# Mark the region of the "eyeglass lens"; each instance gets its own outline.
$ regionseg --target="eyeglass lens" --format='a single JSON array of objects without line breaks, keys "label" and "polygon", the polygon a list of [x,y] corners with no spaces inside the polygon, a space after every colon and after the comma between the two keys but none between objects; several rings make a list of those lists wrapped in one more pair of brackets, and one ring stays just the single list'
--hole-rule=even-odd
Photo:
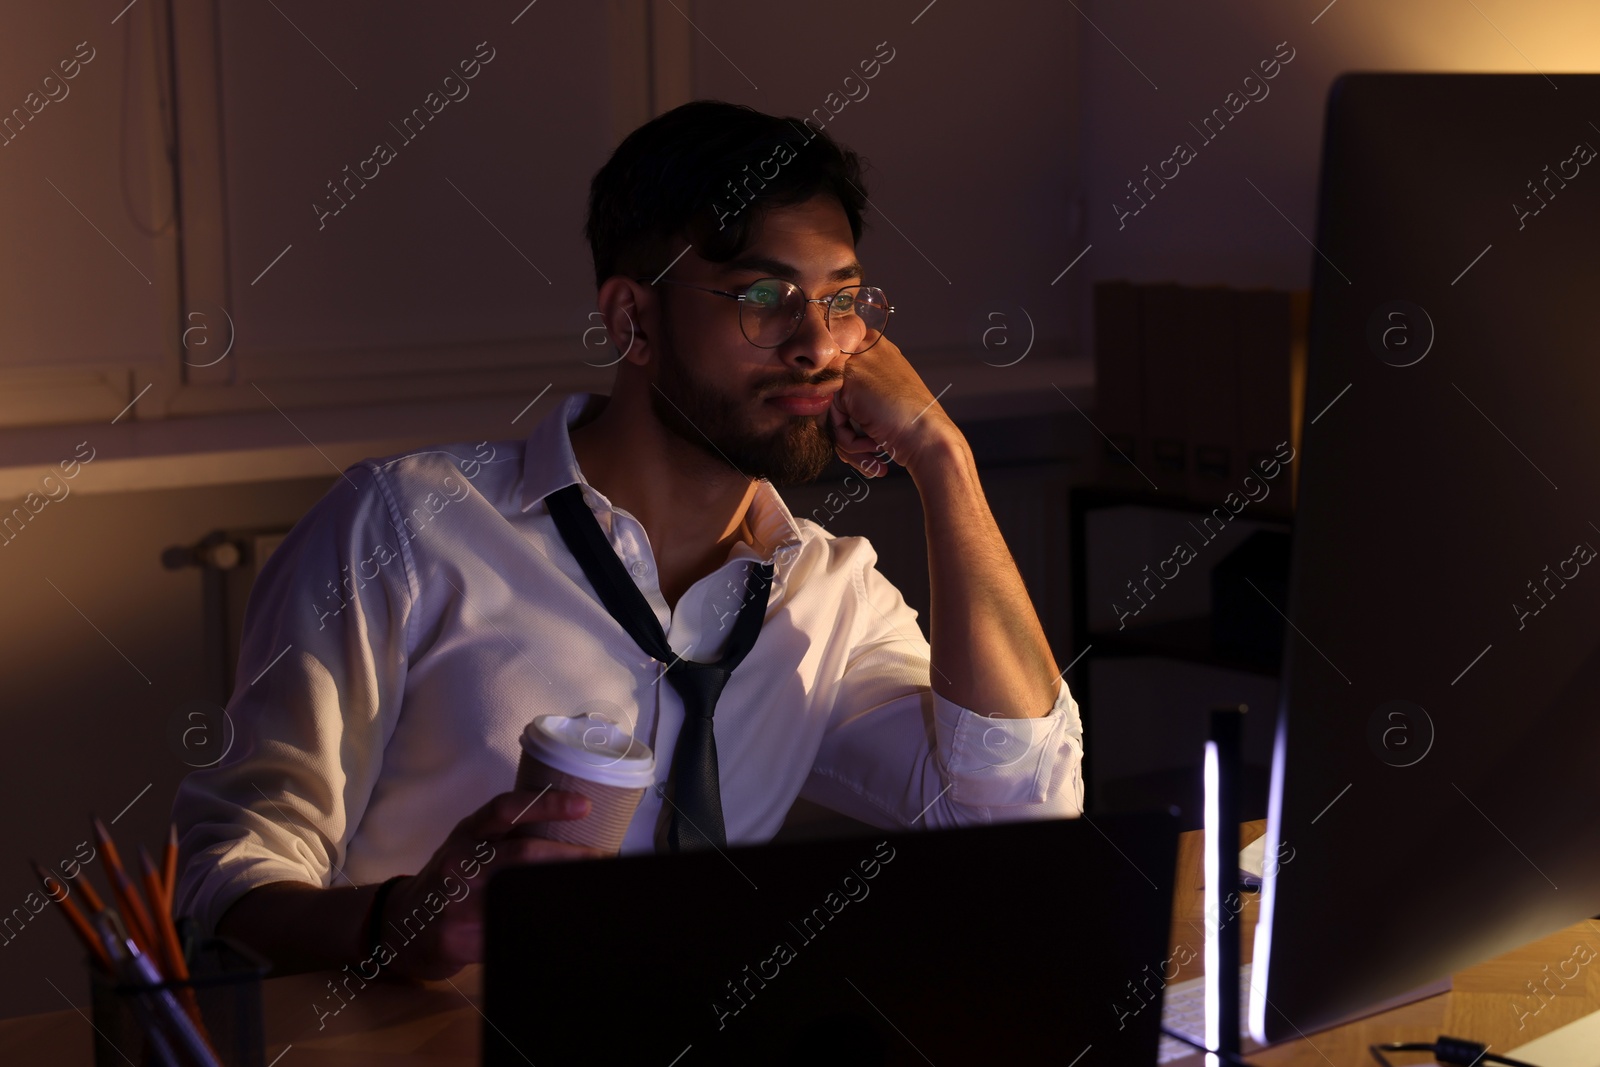
[{"label": "eyeglass lens", "polygon": [[[805,294],[796,285],[779,279],[762,279],[748,287],[740,306],[741,326],[748,341],[760,347],[773,348],[785,343],[797,332],[807,308]],[[827,324],[835,342],[843,353],[854,354],[868,349],[882,337],[889,316],[888,303],[884,290],[866,286],[849,286],[832,295],[825,306]]]}]

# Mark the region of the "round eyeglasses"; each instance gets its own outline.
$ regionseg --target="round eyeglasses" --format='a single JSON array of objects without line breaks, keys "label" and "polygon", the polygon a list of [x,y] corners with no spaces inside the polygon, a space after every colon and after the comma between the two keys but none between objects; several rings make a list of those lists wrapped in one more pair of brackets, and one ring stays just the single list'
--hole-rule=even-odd
[{"label": "round eyeglasses", "polygon": [[670,279],[659,279],[660,284],[673,284],[738,300],[741,331],[751,344],[764,349],[777,348],[794,337],[806,313],[807,305],[814,303],[823,306],[826,327],[841,351],[847,354],[857,354],[871,348],[883,336],[892,307],[882,289],[861,285],[846,286],[828,297],[809,298],[797,285],[783,279],[763,278],[752,283],[739,292],[710,288]]}]

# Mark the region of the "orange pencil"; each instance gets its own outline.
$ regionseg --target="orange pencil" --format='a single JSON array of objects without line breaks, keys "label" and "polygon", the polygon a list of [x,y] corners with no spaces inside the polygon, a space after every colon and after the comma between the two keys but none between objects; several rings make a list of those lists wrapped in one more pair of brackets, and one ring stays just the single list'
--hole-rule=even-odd
[{"label": "orange pencil", "polygon": [[[94,889],[90,880],[80,867],[81,880],[78,880],[78,887],[83,894],[90,916],[104,910],[105,906],[98,894]],[[99,943],[98,936],[95,943]]]},{"label": "orange pencil", "polygon": [[[152,930],[156,952],[155,959],[160,965],[164,976],[169,979],[188,980],[187,968],[178,949],[176,935],[163,904],[165,894],[153,861],[144,846],[140,844],[138,851],[141,882],[152,918]],[[167,935],[170,929],[172,933],[170,941]]]},{"label": "orange pencil", "polygon": [[123,866],[115,845],[103,823],[97,817],[93,819],[93,827],[97,842],[105,855],[108,882],[124,919],[124,925],[139,948],[154,959],[158,959],[152,919],[144,905],[134,884]]},{"label": "orange pencil", "polygon": [[51,877],[37,861],[30,859],[30,863],[49,897],[61,907],[64,916],[108,974],[115,974],[110,958],[103,945],[94,933],[86,919],[74,903],[70,901],[68,893],[62,884],[63,894],[58,898],[49,888],[48,882]]},{"label": "orange pencil", "polygon": [[[139,851],[141,874],[146,892],[149,896],[157,930],[157,939],[161,952],[159,957],[165,964],[165,978],[186,982],[191,979],[170,914],[162,904],[163,890],[154,864],[147,850],[141,845]],[[204,1024],[193,986],[184,986],[175,990],[185,1009],[208,1044],[213,1044]]]},{"label": "orange pencil", "polygon": [[165,895],[165,908],[169,914],[172,912],[175,895],[175,886],[178,846],[176,823],[169,823],[169,837],[164,848],[162,869],[163,873],[162,885]]}]

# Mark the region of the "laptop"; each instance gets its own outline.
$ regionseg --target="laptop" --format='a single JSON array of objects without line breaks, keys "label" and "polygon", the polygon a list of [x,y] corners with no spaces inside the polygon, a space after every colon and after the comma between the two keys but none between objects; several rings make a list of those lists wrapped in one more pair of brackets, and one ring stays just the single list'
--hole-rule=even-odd
[{"label": "laptop", "polygon": [[646,1064],[681,1067],[721,1064],[898,1065],[1047,1062],[1082,1067],[1156,1062],[1163,977],[1175,974],[1168,951],[1178,824],[1174,813],[1133,813],[729,848],[715,851],[520,866],[493,872],[486,891],[482,1061],[486,1065]]}]

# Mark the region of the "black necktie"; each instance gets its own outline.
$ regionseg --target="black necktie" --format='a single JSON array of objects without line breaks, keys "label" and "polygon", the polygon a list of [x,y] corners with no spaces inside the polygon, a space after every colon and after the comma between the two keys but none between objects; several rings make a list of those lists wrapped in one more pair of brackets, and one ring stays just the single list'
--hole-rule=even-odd
[{"label": "black necktie", "polygon": [[651,606],[631,579],[583,496],[581,484],[574,483],[544,498],[559,532],[607,609],[647,654],[668,665],[666,675],[683,698],[685,717],[672,760],[671,775],[673,808],[666,832],[666,846],[673,852],[726,844],[713,725],[714,706],[730,675],[755,642],[765,615],[774,569],[763,561],[752,568],[747,599],[740,611],[722,657],[712,664],[685,660],[673,652]]}]

